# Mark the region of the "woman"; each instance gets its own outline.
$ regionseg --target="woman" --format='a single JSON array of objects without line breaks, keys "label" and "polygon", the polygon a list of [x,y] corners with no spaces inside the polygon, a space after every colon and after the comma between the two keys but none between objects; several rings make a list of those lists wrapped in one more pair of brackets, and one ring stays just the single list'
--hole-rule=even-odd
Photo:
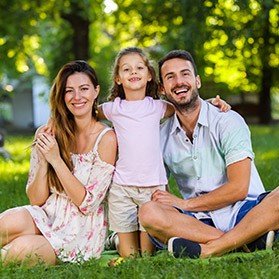
[{"label": "woman", "polygon": [[97,97],[100,89],[95,71],[85,61],[74,61],[63,66],[56,78],[51,90],[50,100],[52,116],[52,126],[55,131],[55,135],[48,133],[46,128],[40,127],[36,133],[31,155],[31,164],[26,191],[31,205],[14,208],[0,214],[0,233],[1,257],[4,262],[21,261],[28,258],[32,264],[42,260],[49,264],[55,264],[57,259],[67,262],[79,262],[95,257],[99,257],[103,249],[107,228],[106,215],[103,202],[113,174],[117,148],[116,138],[113,131],[96,120]]}]

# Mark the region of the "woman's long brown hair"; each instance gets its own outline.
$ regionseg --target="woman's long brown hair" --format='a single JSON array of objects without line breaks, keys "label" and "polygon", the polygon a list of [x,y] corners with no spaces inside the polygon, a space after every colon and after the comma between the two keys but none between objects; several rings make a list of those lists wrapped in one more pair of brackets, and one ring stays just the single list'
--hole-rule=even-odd
[{"label": "woman's long brown hair", "polygon": [[[99,85],[96,73],[94,69],[86,62],[81,60],[77,60],[68,63],[63,66],[55,78],[54,83],[51,89],[50,96],[51,115],[52,119],[53,126],[55,133],[55,137],[58,143],[61,157],[63,159],[70,171],[73,171],[73,164],[71,158],[71,152],[76,152],[76,126],[73,115],[68,109],[65,103],[64,97],[67,80],[69,76],[77,72],[85,73],[89,77],[93,84],[95,88]],[[47,178],[49,187],[55,188],[58,192],[62,192],[63,188],[61,183],[57,176],[55,171],[52,166],[48,163]],[[93,104],[92,113],[92,117],[96,119],[97,102],[97,98]]]}]

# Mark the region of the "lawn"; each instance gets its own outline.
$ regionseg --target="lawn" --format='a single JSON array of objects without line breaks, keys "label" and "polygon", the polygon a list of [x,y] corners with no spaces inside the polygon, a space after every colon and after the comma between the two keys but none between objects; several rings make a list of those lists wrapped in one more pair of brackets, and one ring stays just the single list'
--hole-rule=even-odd
[{"label": "lawn", "polygon": [[[109,252],[105,253],[100,260],[92,260],[82,264],[61,264],[54,267],[46,267],[42,263],[30,269],[24,265],[20,265],[12,264],[4,267],[0,262],[0,278],[103,278],[279,278],[279,243],[276,243],[273,251],[261,251],[249,254],[241,253],[232,253],[219,258],[215,258],[204,260],[174,259],[166,253],[161,253],[153,257],[146,257],[128,260],[116,267],[107,267],[108,259],[112,257]],[[12,155],[13,161],[4,161],[0,158],[0,213],[8,208],[29,203],[25,193],[25,186],[29,165],[30,145],[32,141],[32,136],[11,136],[7,138],[5,146]],[[279,138],[279,126],[251,126],[253,146],[256,157],[255,161],[266,188],[270,190],[279,184],[279,150],[278,146]],[[172,180],[172,191],[176,192],[177,190]]]}]

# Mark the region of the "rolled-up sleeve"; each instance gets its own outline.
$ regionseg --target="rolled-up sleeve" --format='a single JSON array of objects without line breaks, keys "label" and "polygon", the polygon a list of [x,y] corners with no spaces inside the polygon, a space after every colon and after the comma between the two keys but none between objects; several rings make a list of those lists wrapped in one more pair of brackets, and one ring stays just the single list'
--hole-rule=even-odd
[{"label": "rolled-up sleeve", "polygon": [[226,166],[242,160],[246,158],[254,159],[254,154],[252,150],[251,137],[249,129],[247,125],[241,116],[235,113],[231,113],[227,120],[222,123],[221,134],[222,139],[221,142],[222,148],[224,151]]}]

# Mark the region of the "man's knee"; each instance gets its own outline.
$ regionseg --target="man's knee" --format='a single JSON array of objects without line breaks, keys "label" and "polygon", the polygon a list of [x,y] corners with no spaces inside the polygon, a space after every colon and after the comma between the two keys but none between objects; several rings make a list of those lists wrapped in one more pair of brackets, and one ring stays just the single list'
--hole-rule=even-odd
[{"label": "man's knee", "polygon": [[142,205],[139,209],[139,215],[138,213],[139,220],[142,226],[144,227],[148,227],[152,224],[155,217],[156,211],[156,203],[152,201],[151,201]]},{"label": "man's knee", "polygon": [[277,188],[268,195],[266,197],[264,200],[270,207],[272,207],[273,210],[279,211],[279,188]]}]

